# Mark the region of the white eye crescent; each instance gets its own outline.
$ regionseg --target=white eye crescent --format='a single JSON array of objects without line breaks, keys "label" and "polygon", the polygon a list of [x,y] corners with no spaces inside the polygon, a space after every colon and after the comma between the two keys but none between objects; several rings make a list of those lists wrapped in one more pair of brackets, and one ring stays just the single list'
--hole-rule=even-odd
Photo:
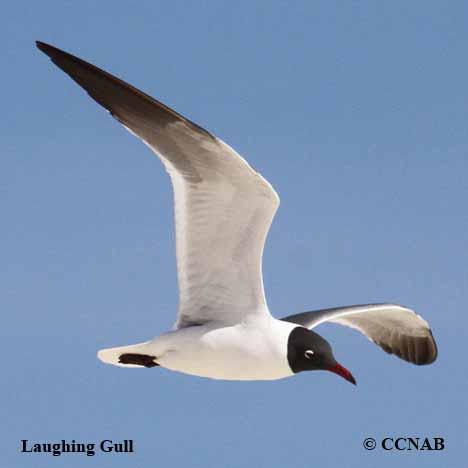
[{"label": "white eye crescent", "polygon": [[304,354],[304,355],[307,359],[311,359],[314,355],[314,351],[312,350],[306,350]]}]

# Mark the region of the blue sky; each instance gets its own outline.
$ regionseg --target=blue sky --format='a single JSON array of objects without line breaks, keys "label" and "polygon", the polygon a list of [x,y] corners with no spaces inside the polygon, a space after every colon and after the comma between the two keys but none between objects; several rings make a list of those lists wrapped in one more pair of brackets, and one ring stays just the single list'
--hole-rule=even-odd
[{"label": "blue sky", "polygon": [[[466,461],[467,442],[468,234],[468,87],[466,2],[204,1],[93,2],[85,1],[8,2],[2,8],[0,35],[3,50],[0,191],[2,231],[0,276],[2,320],[1,442],[3,467],[241,467],[409,467],[460,468]],[[274,185],[283,200],[267,241],[264,259],[265,286],[271,312],[278,316],[335,305],[392,301],[414,308],[430,322],[439,346],[439,359],[434,365],[420,368],[390,357],[352,330],[326,324],[318,330],[332,343],[337,359],[352,371],[358,382],[357,388],[329,373],[306,373],[278,382],[216,382],[161,370],[127,370],[101,364],[94,355],[98,349],[145,340],[168,329],[174,321],[177,303],[171,192],[167,174],[150,151],[115,122],[33,46],[36,39],[52,43],[122,77],[213,132],[235,148]],[[19,454],[20,439],[42,442],[135,439],[135,455],[61,456]],[[446,450],[439,452],[364,451],[362,441],[374,437],[445,437]]]}]

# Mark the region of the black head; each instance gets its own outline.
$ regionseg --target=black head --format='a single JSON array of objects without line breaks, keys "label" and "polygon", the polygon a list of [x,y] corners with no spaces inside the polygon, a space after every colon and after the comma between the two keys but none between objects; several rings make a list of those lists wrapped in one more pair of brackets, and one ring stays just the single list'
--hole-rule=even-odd
[{"label": "black head", "polygon": [[312,370],[327,370],[336,373],[351,383],[356,384],[355,380],[351,373],[337,362],[334,358],[330,344],[322,337],[316,333],[303,327],[298,326],[291,331],[288,340],[288,352],[287,357],[290,368],[295,373]]}]

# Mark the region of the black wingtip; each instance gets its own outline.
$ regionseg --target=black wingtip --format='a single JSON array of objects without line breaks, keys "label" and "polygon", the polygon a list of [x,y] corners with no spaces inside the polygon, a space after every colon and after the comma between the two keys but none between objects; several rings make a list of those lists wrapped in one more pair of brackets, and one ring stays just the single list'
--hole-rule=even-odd
[{"label": "black wingtip", "polygon": [[122,80],[88,62],[60,49],[41,41],[36,41],[36,47],[51,58],[52,62],[65,72],[97,102],[105,108],[116,118],[122,122],[119,112],[115,110],[116,106],[121,111],[128,114],[128,108],[143,106],[147,109],[154,105],[154,111],[159,112],[160,118],[170,119],[183,122],[212,139],[218,141],[212,134],[167,106]]},{"label": "black wingtip", "polygon": [[81,60],[71,54],[49,44],[45,43],[41,41],[36,41],[36,47],[48,56],[54,61],[62,58],[62,59],[66,58],[85,63]]},{"label": "black wingtip", "polygon": [[438,347],[432,331],[433,330],[429,329],[428,348],[429,348],[428,355],[428,356],[423,364],[427,365],[432,363],[435,362],[438,356]]},{"label": "black wingtip", "polygon": [[41,51],[47,55],[52,58],[57,55],[60,54],[67,54],[67,53],[49,44],[45,43],[41,41],[36,41],[36,47]]},{"label": "black wingtip", "polygon": [[39,41],[35,41],[36,47],[40,50],[45,53],[47,53],[47,51],[53,47],[43,42]]}]

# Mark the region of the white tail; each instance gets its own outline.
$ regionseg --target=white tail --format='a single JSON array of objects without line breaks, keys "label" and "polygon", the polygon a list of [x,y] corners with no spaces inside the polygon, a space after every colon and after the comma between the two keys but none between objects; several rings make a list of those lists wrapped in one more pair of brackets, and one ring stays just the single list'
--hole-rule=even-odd
[{"label": "white tail", "polygon": [[151,342],[145,342],[138,344],[105,349],[98,351],[97,356],[102,362],[122,367],[152,367],[157,365],[154,360],[156,356],[152,356],[148,346]]}]

